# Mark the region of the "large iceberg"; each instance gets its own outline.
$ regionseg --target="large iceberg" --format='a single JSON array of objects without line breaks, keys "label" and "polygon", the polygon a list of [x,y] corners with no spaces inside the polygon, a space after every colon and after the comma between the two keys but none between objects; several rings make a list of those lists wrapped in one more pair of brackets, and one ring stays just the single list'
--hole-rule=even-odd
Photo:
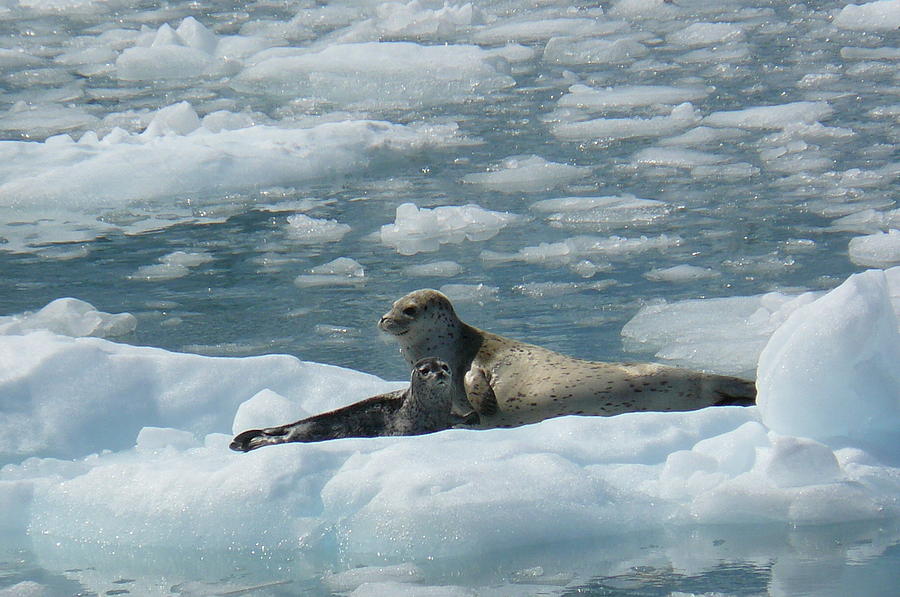
[{"label": "large iceberg", "polygon": [[[854,275],[836,290],[794,309],[770,339],[759,362],[759,408],[713,408],[687,413],[633,413],[610,418],[564,417],[510,430],[451,430],[427,436],[340,440],[318,444],[292,444],[240,454],[227,450],[232,430],[283,422],[402,386],[356,372],[280,356],[237,359],[203,357],[35,330],[0,337],[4,367],[0,392],[4,396],[2,453],[7,464],[0,472],[0,526],[23,543],[29,542],[44,567],[69,571],[90,560],[95,568],[70,572],[89,585],[129,572],[134,555],[142,554],[143,575],[189,575],[177,561],[201,553],[248,557],[268,561],[270,579],[318,577],[341,562],[380,567],[353,576],[390,583],[422,581],[412,562],[444,557],[467,558],[531,545],[641,532],[679,525],[770,523],[801,525],[892,519],[900,515],[896,428],[900,411],[900,342],[891,294],[897,295],[897,268]],[[168,594],[145,576],[140,581],[143,594]]]}]

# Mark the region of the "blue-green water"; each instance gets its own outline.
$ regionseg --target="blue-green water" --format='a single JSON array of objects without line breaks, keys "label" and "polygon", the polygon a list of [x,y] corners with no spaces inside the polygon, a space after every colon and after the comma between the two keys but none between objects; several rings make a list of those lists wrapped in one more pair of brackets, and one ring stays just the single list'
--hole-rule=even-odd
[{"label": "blue-green water", "polygon": [[[364,118],[407,125],[455,122],[472,144],[442,143],[399,155],[374,150],[360,165],[337,175],[301,177],[284,186],[260,177],[239,188],[212,180],[159,197],[95,203],[57,187],[40,188],[49,152],[29,159],[25,144],[3,143],[8,164],[0,172],[0,314],[36,310],[57,297],[76,296],[109,313],[132,312],[140,323],[124,342],[202,354],[236,356],[282,353],[402,380],[407,374],[393,347],[374,332],[374,324],[394,299],[413,289],[454,284],[489,287],[485,295],[459,289],[458,312],[470,323],[581,357],[606,360],[649,358],[623,349],[619,330],[647,301],[751,295],[774,290],[826,290],[866,266],[847,255],[851,238],[890,229],[897,191],[897,29],[850,29],[833,24],[842,3],[725,2],[714,5],[685,1],[616,13],[607,3],[523,2],[475,3],[476,17],[460,21],[433,15],[443,4],[410,4],[411,13],[443,22],[441,28],[397,27],[374,2],[76,2],[46,4],[0,3],[0,82],[0,139],[38,144],[55,135],[107,134],[115,125],[137,134],[159,108],[187,100],[200,117],[221,110],[252,115],[254,122],[283,129]],[[897,529],[891,524],[803,529],[675,529],[655,537],[609,537],[588,545],[559,545],[468,562],[421,562],[429,583],[475,587],[479,594],[652,595],[721,593],[743,595],[894,595],[900,586]],[[412,41],[427,45],[476,44],[485,51],[520,43],[524,59],[491,59],[515,85],[482,92],[478,75],[468,96],[365,105],[284,94],[263,84],[254,90],[231,84],[259,58],[248,52],[230,69],[162,80],[126,80],[116,62],[143,26],[152,31],[191,16],[220,37],[235,35],[277,47],[321,49],[343,41]],[[708,87],[710,91],[692,103],[700,118],[717,112],[800,102],[827,102],[829,115],[779,126],[736,125],[739,135],[695,146],[665,141],[704,122],[661,135],[651,131],[632,138],[566,140],[552,133],[556,120],[666,117],[674,106],[649,103],[565,116],[554,111],[573,83],[601,89],[629,85]],[[402,255],[379,239],[380,227],[393,223],[397,206],[408,201],[425,208],[471,204],[524,217],[487,240],[444,243],[437,252]],[[200,559],[183,564],[203,581],[250,578],[245,588],[290,579],[291,584],[259,588],[253,595],[323,594],[329,590],[305,573],[280,575],[252,558],[235,560],[210,554],[212,573]],[[659,218],[609,218],[574,224],[532,207],[541,199],[626,195],[665,202]],[[497,261],[484,252],[506,253],[581,236],[678,239],[670,245],[556,259]],[[521,155],[590,169],[588,175],[563,182],[548,178],[513,189],[462,182],[465,176],[497,168],[507,157]],[[0,567],[0,589],[33,580],[59,595],[85,594],[77,573],[34,560],[27,547]],[[338,257],[351,257],[366,269],[359,283],[298,288],[294,278]],[[630,55],[575,54],[560,62],[543,52],[551,40],[631,42]],[[291,232],[287,217],[298,212],[350,225],[339,240],[308,242]],[[148,279],[139,272],[178,250],[210,258],[177,278]],[[710,268],[717,275],[678,283],[648,279],[646,272],[682,264]],[[730,23],[736,33],[719,40],[711,33],[693,45],[678,42],[677,33],[692,23]],[[440,260],[458,263],[459,272],[447,277],[411,275],[405,267]],[[662,146],[678,149],[687,166],[640,161],[638,152]],[[392,89],[391,77],[416,80],[415,67],[401,62],[377,89]],[[834,227],[836,219],[873,209],[865,225]],[[96,184],[117,190],[130,186],[110,168]],[[106,595],[133,589],[126,578],[110,578]],[[559,31],[542,34],[540,24],[563,18],[573,20]],[[39,201],[9,185],[24,178],[36,195],[51,194]],[[349,76],[364,82],[380,64],[363,65]],[[129,224],[149,214],[160,220],[148,230]],[[707,171],[696,160],[695,149],[715,156]],[[598,268],[591,276],[573,267],[586,259]],[[212,155],[225,170],[236,167],[229,155]],[[501,25],[516,25],[508,39],[491,32]],[[62,57],[81,49],[92,51],[75,61]],[[744,174],[727,170],[733,164],[750,164]],[[160,152],[155,158],[163,170],[171,157]],[[704,555],[694,567],[691,552],[701,549]]]}]

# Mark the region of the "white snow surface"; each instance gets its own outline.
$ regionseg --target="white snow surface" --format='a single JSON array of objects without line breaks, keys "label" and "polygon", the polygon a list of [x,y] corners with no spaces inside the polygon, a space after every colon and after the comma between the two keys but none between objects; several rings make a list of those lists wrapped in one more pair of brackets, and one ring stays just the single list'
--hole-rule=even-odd
[{"label": "white snow surface", "polygon": [[[819,298],[804,294],[797,308],[783,308],[780,320],[759,361],[760,408],[715,408],[686,413],[639,413],[608,418],[563,417],[516,429],[484,431],[452,430],[420,437],[339,440],[317,444],[290,444],[239,454],[227,449],[231,431],[291,420],[402,386],[352,371],[276,355],[250,358],[213,358],[124,345],[97,338],[73,338],[46,331],[0,336],[0,354],[6,366],[0,382],[0,395],[18,407],[3,418],[0,451],[8,464],[0,470],[0,527],[31,539],[38,557],[60,565],[91,553],[100,566],[133,549],[218,550],[293,550],[328,558],[330,544],[362,563],[394,565],[380,581],[415,580],[416,571],[402,563],[429,557],[475,555],[527,545],[641,531],[665,525],[778,522],[807,525],[900,516],[897,469],[881,460],[896,456],[896,425],[900,416],[900,338],[890,296],[900,294],[897,269],[852,275],[842,286]],[[330,578],[346,591],[368,576],[362,572]],[[721,351],[743,350],[723,342]]]}]

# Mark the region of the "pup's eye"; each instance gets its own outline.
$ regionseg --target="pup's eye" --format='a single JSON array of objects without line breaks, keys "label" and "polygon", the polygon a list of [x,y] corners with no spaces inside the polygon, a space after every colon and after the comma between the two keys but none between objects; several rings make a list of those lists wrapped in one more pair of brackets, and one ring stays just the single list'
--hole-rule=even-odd
[{"label": "pup's eye", "polygon": [[408,316],[413,316],[415,315],[417,311],[416,307],[412,306],[408,306],[402,310],[402,313]]}]

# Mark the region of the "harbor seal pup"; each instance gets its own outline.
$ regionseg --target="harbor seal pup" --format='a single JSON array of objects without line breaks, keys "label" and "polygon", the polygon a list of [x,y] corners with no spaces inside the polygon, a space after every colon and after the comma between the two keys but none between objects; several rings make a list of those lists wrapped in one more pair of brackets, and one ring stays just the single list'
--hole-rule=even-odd
[{"label": "harbor seal pup", "polygon": [[456,414],[469,417],[469,422],[476,428],[513,427],[565,415],[607,416],[636,411],[690,411],[712,406],[736,405],[747,406],[755,404],[754,382],[652,363],[628,363],[596,362],[577,359],[537,346],[487,332],[466,324],[458,318],[449,299],[437,290],[424,289],[415,291],[397,300],[379,322],[378,328],[396,338],[406,362],[413,363],[425,355],[433,355],[447,362],[452,369],[453,407]]},{"label": "harbor seal pup", "polygon": [[244,431],[235,437],[229,446],[232,450],[245,452],[265,446],[293,442],[317,442],[340,438],[388,436],[407,436],[425,434],[447,429],[461,421],[451,415],[452,375],[449,365],[440,359],[430,357],[417,360],[411,372],[411,382],[408,388],[371,397],[350,405],[282,426]]}]

